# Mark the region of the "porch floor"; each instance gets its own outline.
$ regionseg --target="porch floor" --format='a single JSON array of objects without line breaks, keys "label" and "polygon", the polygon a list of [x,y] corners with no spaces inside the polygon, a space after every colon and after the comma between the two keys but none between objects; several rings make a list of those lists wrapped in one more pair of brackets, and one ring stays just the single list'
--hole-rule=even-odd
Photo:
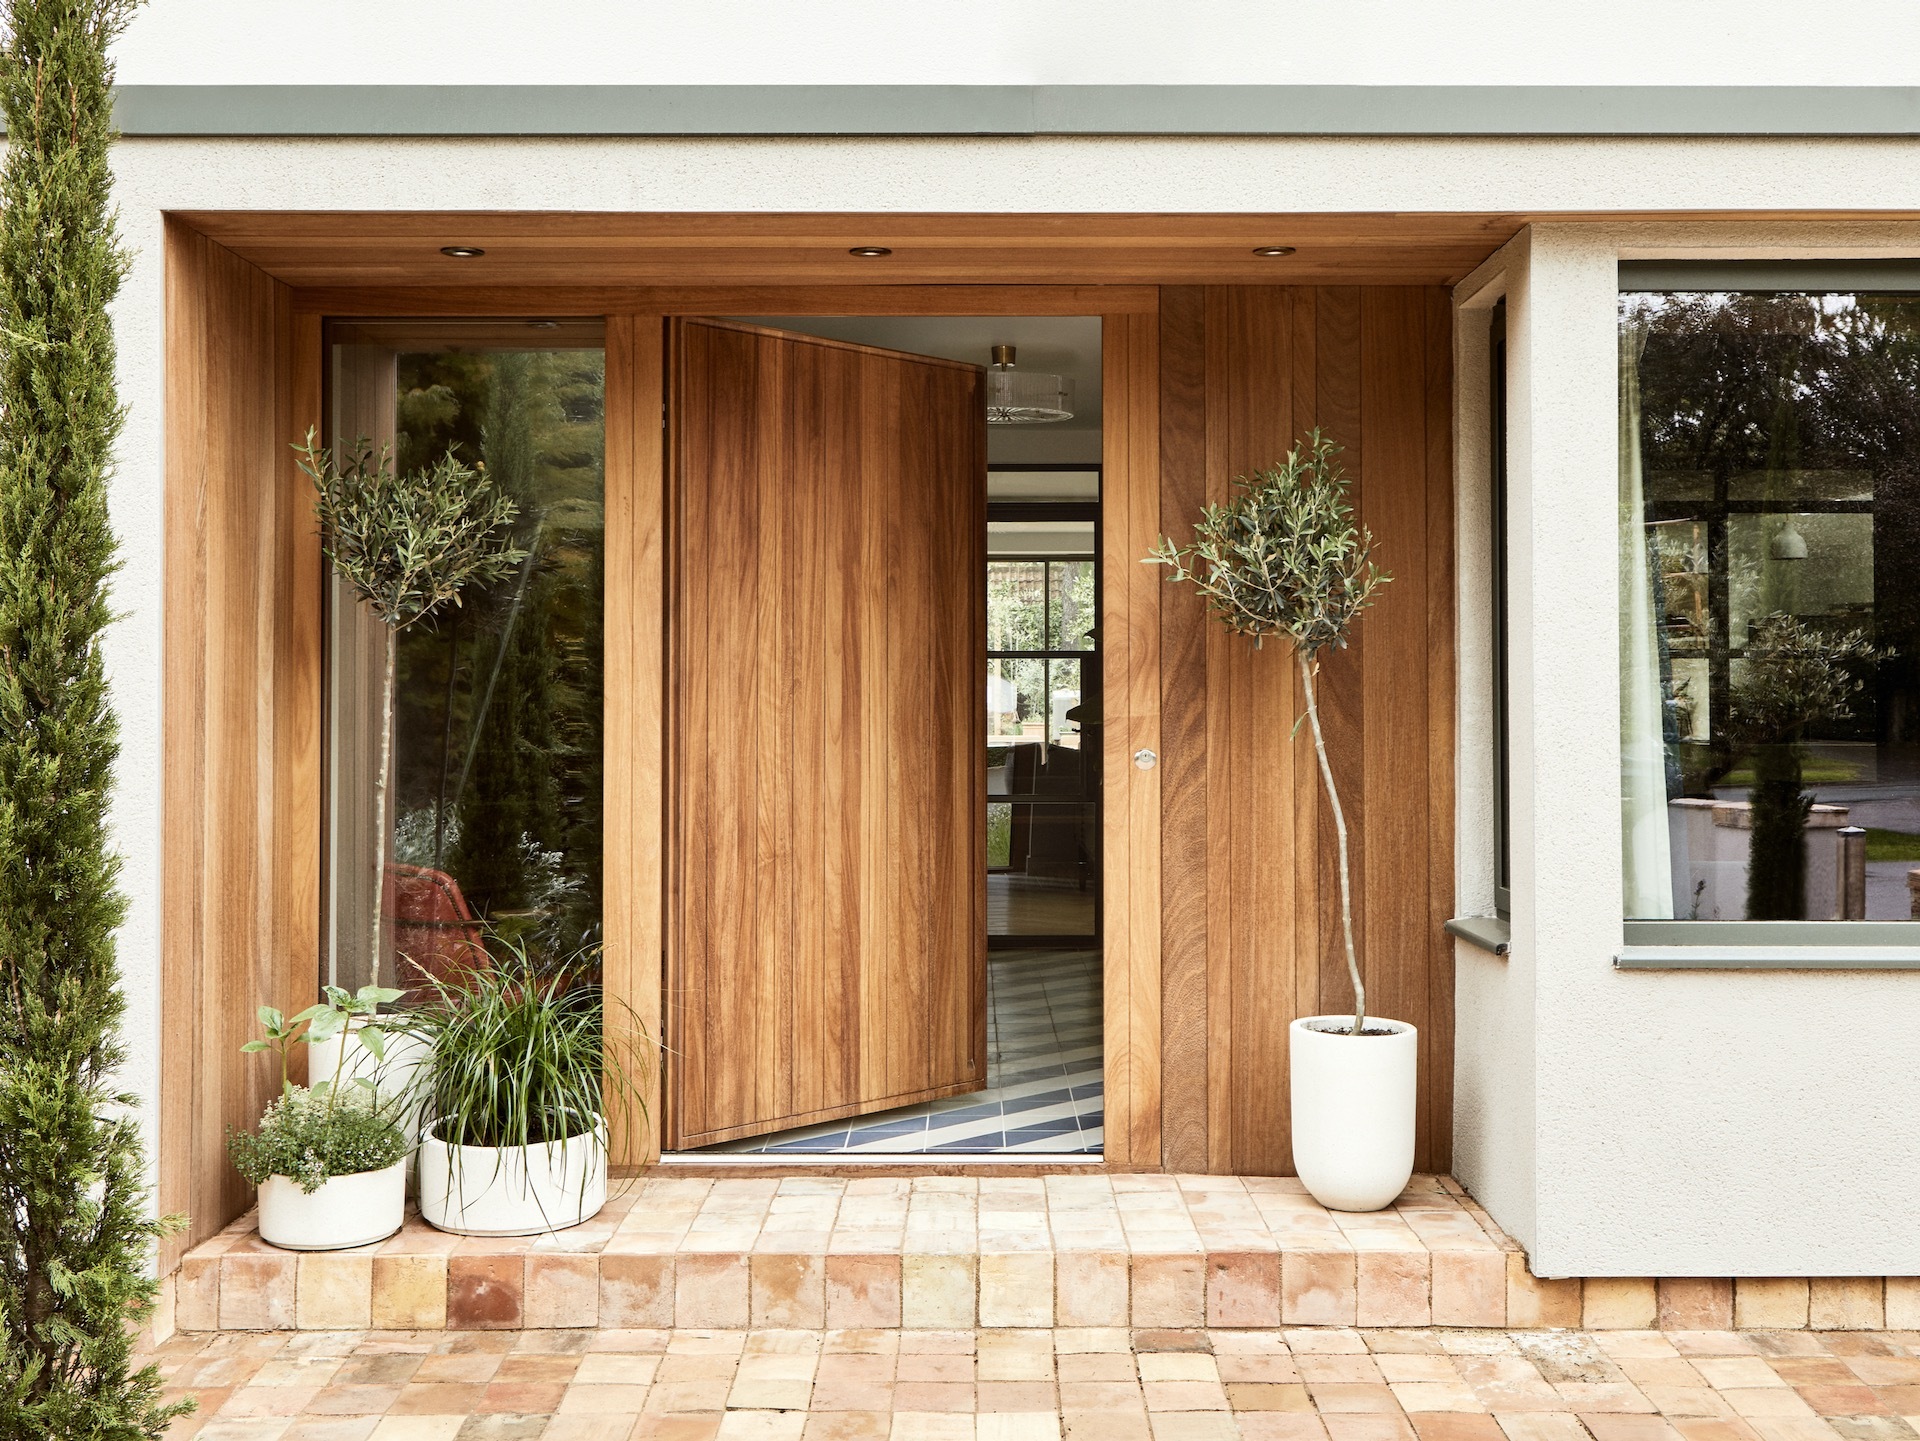
[{"label": "porch floor", "polygon": [[[394,1238],[358,1251],[294,1254],[261,1243],[249,1215],[187,1255],[177,1280],[176,1323],[180,1330],[715,1327],[890,1328],[1353,1325],[1374,1326],[1580,1324],[1579,1283],[1536,1283],[1515,1246],[1450,1178],[1417,1176],[1393,1208],[1364,1216],[1327,1211],[1293,1179],[1086,1172],[1024,1176],[694,1177],[654,1171],[628,1184],[590,1224],[544,1236],[506,1239],[465,1238],[437,1232],[413,1216]],[[1571,1302],[1555,1299],[1554,1285],[1574,1287]]]},{"label": "porch floor", "polygon": [[332,1332],[176,1336],[154,1354],[169,1397],[192,1397],[201,1408],[168,1434],[175,1441],[647,1441],[1457,1441],[1912,1441],[1920,1422],[1920,1331],[1680,1331],[1136,1330],[1100,1328],[1050,1330],[551,1330],[511,1332]]}]

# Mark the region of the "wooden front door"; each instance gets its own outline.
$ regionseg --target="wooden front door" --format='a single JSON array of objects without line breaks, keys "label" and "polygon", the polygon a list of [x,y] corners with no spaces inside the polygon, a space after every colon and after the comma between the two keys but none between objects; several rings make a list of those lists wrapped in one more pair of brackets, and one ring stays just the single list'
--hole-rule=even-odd
[{"label": "wooden front door", "polygon": [[673,850],[670,898],[664,1143],[675,1150],[866,1113],[985,1086],[984,589],[985,423],[983,371],[974,366],[726,322],[678,318],[668,325],[668,409],[672,542],[669,717]]}]

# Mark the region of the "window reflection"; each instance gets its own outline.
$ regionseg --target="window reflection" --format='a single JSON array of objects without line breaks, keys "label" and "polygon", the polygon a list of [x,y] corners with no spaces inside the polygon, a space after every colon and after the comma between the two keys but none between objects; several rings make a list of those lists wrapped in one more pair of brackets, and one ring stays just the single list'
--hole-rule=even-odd
[{"label": "window reflection", "polygon": [[1725,920],[1912,919],[1920,892],[1920,297],[1875,294],[1628,293],[1621,298],[1622,678],[1624,862],[1629,918]]},{"label": "window reflection", "polygon": [[[373,877],[370,797],[378,756],[377,674],[386,634],[342,586],[334,585],[329,606],[330,979],[348,987],[374,980],[408,989],[477,959],[483,923],[526,942],[534,954],[559,959],[599,943],[602,899],[603,354],[596,333],[543,349],[485,343],[493,337],[391,326],[346,327],[333,355],[335,434],[390,445],[397,469],[424,467],[450,448],[517,500],[516,542],[529,557],[513,576],[399,635],[390,779],[392,828],[384,877]],[[376,890],[383,920],[380,955],[365,955]]]}]

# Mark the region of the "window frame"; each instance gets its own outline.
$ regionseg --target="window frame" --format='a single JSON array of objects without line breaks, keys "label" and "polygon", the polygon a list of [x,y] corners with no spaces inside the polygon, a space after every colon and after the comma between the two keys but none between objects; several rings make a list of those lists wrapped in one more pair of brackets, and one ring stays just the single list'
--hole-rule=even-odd
[{"label": "window frame", "polygon": [[1494,905],[1496,917],[1507,921],[1511,916],[1512,878],[1509,561],[1508,556],[1508,384],[1507,305],[1504,296],[1493,307],[1489,324],[1489,521],[1491,532],[1490,596],[1491,619],[1491,683],[1493,708],[1494,870]]},{"label": "window frame", "polygon": [[[1904,969],[1920,963],[1920,920],[1784,920],[1780,921],[1623,919],[1621,950],[1614,963],[1620,969],[1823,968],[1850,969],[1880,965]],[[1616,294],[1719,292],[1757,294],[1920,294],[1920,259],[1694,260],[1619,260]]]}]

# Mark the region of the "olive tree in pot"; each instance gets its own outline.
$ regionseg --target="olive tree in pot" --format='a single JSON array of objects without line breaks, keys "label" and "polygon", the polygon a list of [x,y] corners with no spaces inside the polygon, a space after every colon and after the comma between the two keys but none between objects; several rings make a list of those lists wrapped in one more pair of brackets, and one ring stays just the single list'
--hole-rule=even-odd
[{"label": "olive tree in pot", "polygon": [[1270,637],[1289,644],[1301,679],[1305,713],[1294,725],[1308,724],[1333,823],[1337,846],[1345,958],[1355,997],[1352,1015],[1299,1017],[1289,1029],[1292,1147],[1297,1173],[1315,1198],[1333,1210],[1377,1210],[1397,1198],[1412,1173],[1418,1037],[1412,1024],[1367,1017],[1363,976],[1353,928],[1348,826],[1327,754],[1317,695],[1323,653],[1345,647],[1355,622],[1391,577],[1373,564],[1373,536],[1354,519],[1347,480],[1334,459],[1340,448],[1316,429],[1279,464],[1236,481],[1237,493],[1227,504],[1206,506],[1186,546],[1163,537],[1146,561],[1169,567],[1171,581],[1192,584],[1221,624],[1260,647]]},{"label": "olive tree in pot", "polygon": [[435,992],[417,1019],[430,1048],[422,1073],[427,1114],[420,1150],[419,1201],[422,1217],[441,1230],[480,1236],[526,1235],[574,1226],[588,1220],[607,1203],[609,1139],[646,1113],[639,1084],[650,1058],[650,1044],[633,1010],[597,985],[598,951],[591,948],[556,964],[541,964],[520,939],[495,934],[488,938],[494,959],[445,979],[427,977]]}]

